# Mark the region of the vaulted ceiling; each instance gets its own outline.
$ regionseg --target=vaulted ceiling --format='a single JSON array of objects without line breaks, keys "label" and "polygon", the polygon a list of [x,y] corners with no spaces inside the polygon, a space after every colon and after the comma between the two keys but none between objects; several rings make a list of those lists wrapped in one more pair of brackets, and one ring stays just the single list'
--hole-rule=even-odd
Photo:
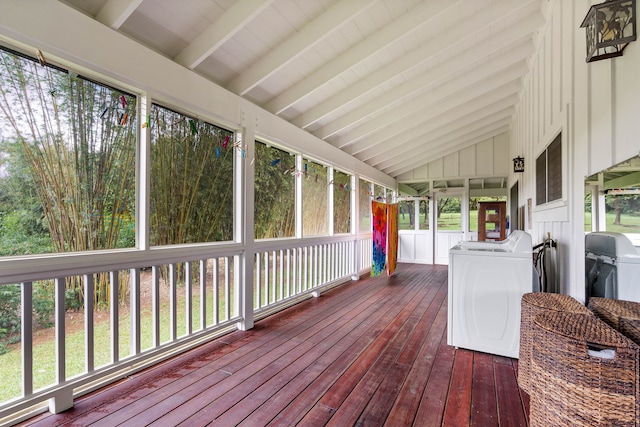
[{"label": "vaulted ceiling", "polygon": [[544,0],[59,0],[273,113],[393,177],[504,132],[509,128],[535,46],[537,30],[544,25],[543,10]]}]

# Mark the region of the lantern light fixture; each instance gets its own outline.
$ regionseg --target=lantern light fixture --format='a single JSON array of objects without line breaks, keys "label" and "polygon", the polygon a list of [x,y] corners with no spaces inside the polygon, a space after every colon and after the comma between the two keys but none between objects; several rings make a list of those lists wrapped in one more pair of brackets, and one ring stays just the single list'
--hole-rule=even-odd
[{"label": "lantern light fixture", "polygon": [[514,173],[517,173],[524,172],[525,162],[525,158],[519,156],[513,159],[513,163]]},{"label": "lantern light fixture", "polygon": [[629,42],[636,40],[636,19],[635,15],[636,5],[636,0],[608,0],[602,3],[591,6],[580,27],[586,28],[586,43],[587,51],[586,62],[590,62],[620,56]]}]

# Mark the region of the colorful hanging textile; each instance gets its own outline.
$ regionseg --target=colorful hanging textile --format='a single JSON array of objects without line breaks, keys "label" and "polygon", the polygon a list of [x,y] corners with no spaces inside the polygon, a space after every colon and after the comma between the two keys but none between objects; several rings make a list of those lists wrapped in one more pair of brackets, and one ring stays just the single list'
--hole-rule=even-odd
[{"label": "colorful hanging textile", "polygon": [[397,263],[398,237],[398,203],[387,205],[387,274],[390,275],[395,271]]},{"label": "colorful hanging textile", "polygon": [[371,276],[376,277],[382,274],[385,269],[386,264],[387,215],[386,204],[374,201],[372,201],[373,231],[372,229],[373,249],[373,255],[371,271]]}]

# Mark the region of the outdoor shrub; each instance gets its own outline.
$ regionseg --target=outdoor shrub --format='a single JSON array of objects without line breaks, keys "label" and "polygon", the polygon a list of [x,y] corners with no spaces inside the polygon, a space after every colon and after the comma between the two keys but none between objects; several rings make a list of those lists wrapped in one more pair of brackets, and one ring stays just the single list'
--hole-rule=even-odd
[{"label": "outdoor shrub", "polygon": [[19,285],[0,285],[0,340],[1,340],[8,336],[20,331],[21,320],[20,315],[20,309],[21,295]]}]

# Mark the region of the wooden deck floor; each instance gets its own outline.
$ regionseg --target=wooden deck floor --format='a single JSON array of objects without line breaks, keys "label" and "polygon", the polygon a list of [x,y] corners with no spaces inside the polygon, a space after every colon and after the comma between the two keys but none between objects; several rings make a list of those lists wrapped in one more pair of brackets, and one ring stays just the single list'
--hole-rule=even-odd
[{"label": "wooden deck floor", "polygon": [[447,267],[401,264],[393,277],[368,278],[347,284],[261,321],[251,331],[231,333],[190,352],[77,400],[74,409],[58,415],[43,414],[22,425],[109,426],[182,425],[191,427],[205,425],[234,426],[410,426],[527,426],[528,398],[516,385],[517,360],[454,348],[446,345]]}]

